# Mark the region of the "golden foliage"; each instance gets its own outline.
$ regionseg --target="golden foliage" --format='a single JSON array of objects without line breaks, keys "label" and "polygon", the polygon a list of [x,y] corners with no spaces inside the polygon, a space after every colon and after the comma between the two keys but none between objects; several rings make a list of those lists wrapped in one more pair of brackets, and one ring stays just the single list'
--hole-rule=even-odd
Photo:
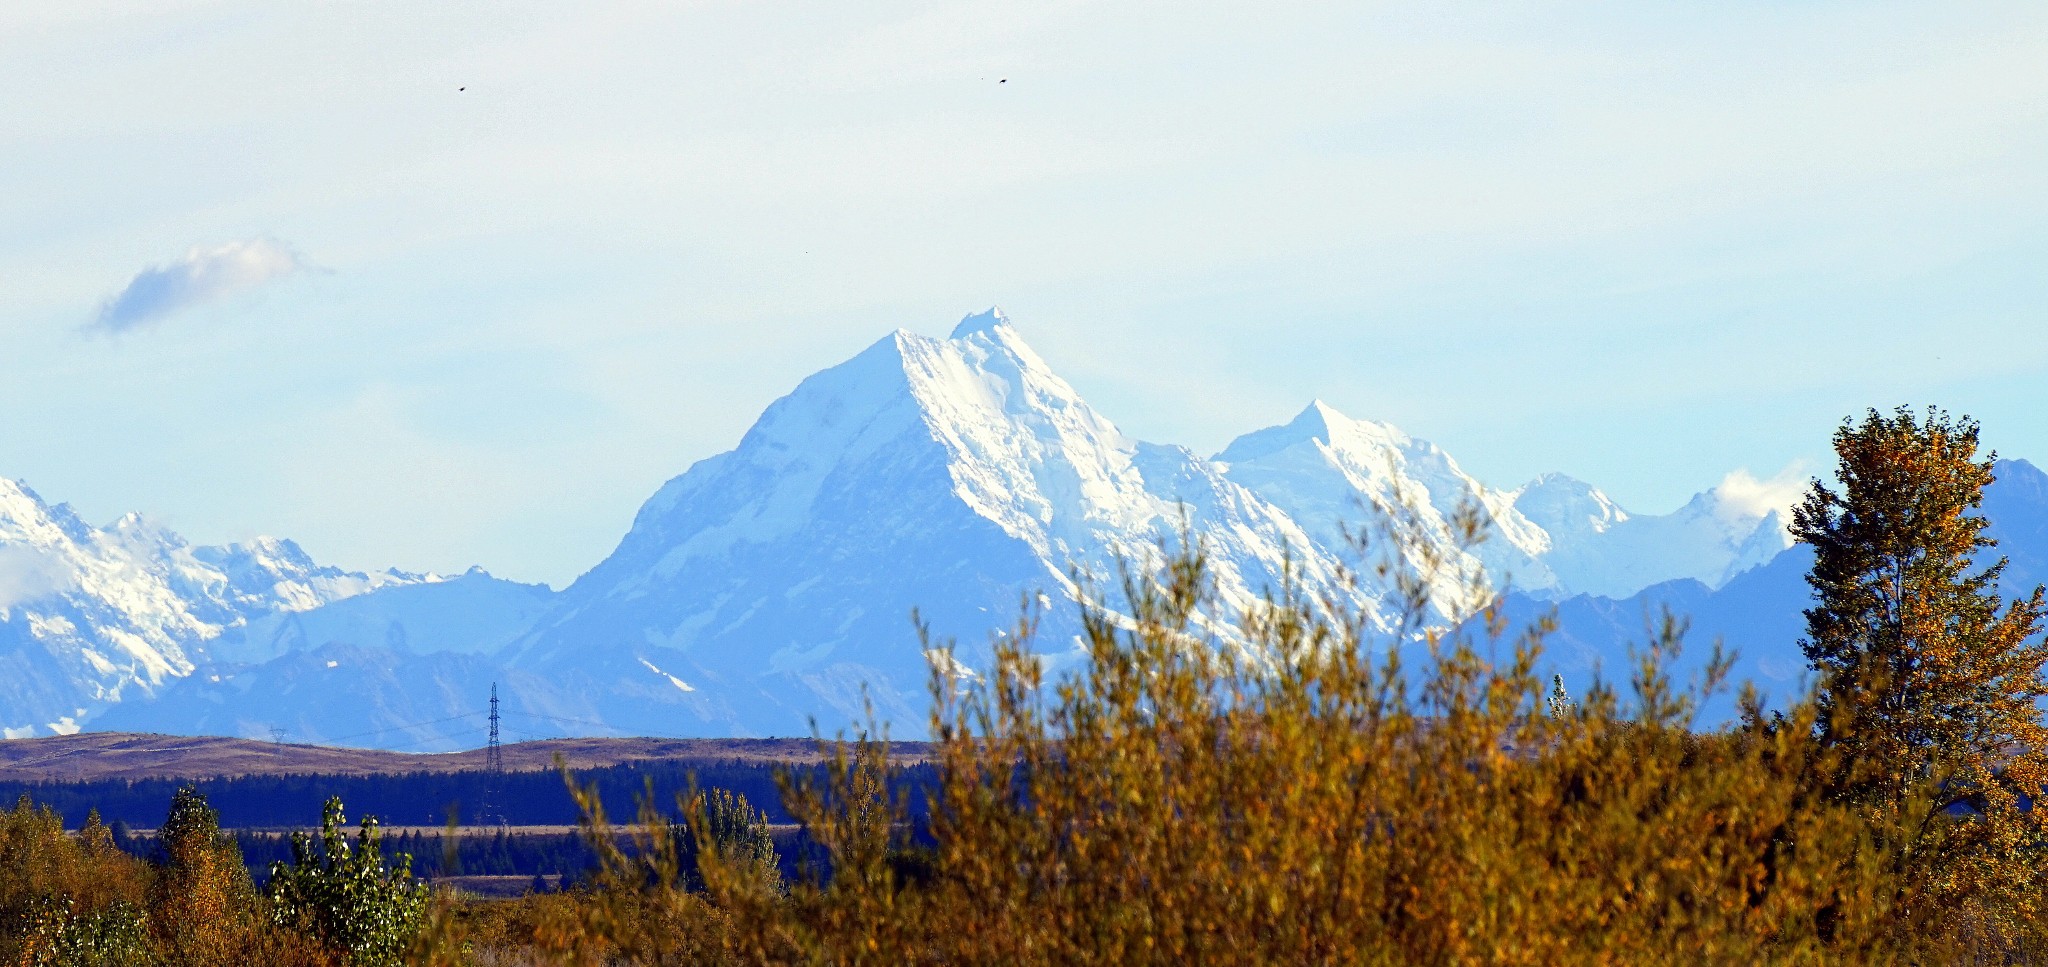
[{"label": "golden foliage", "polygon": [[208,965],[283,967],[340,967],[345,960],[315,938],[264,924],[265,901],[254,889],[234,842],[220,833],[214,814],[201,796],[181,791],[158,836],[163,862],[155,865],[122,852],[95,811],[75,834],[67,834],[57,814],[24,798],[12,811],[0,811],[0,964],[21,967],[201,967]]},{"label": "golden foliage", "polygon": [[148,900],[149,926],[154,938],[172,962],[195,967],[239,965],[259,928],[255,913],[256,892],[235,841],[220,832],[217,815],[199,794],[188,788],[179,791],[158,837],[166,860],[151,886]]},{"label": "golden foliage", "polygon": [[1994,545],[1977,510],[1992,479],[1995,455],[1977,459],[1979,427],[1932,408],[1921,418],[1903,407],[1888,416],[1871,410],[1860,423],[1846,422],[1834,435],[1839,492],[1816,481],[1795,514],[1794,534],[1816,550],[1810,581],[1817,603],[1807,613],[1806,655],[1821,673],[1819,730],[1840,768],[1818,776],[1828,796],[1863,809],[1892,870],[1902,918],[1916,922],[1968,918],[1985,935],[2038,943],[2043,905],[2037,878],[2048,833],[2048,812],[2023,807],[2048,781],[2048,735],[2038,705],[2048,694],[2048,644],[2038,639],[2045,604],[2041,588],[2008,603],[1995,592],[2006,562],[1986,557]]},{"label": "golden foliage", "polygon": [[1855,814],[1803,794],[1799,778],[1822,753],[1803,718],[1700,735],[1688,719],[1710,682],[1674,691],[1660,668],[1678,640],[1675,626],[1646,651],[1627,705],[1602,689],[1564,718],[1552,716],[1535,668],[1541,629],[1510,643],[1498,664],[1467,640],[1428,635],[1421,673],[1412,680],[1394,649],[1375,662],[1359,621],[1329,621],[1334,605],[1282,596],[1244,619],[1239,642],[1210,640],[1196,616],[1211,603],[1199,550],[1174,561],[1157,583],[1126,577],[1127,614],[1090,614],[1084,671],[1047,688],[1026,625],[1000,642],[991,675],[967,682],[943,673],[935,684],[940,785],[932,804],[931,851],[919,882],[904,878],[879,792],[880,747],[865,744],[823,790],[794,790],[793,805],[832,860],[832,878],[794,891],[786,906],[735,905],[750,961],[800,963],[1160,964],[1822,962],[1883,947],[1888,898]]},{"label": "golden foliage", "polygon": [[68,836],[54,811],[34,806],[25,795],[12,810],[0,811],[0,963],[25,966],[51,963],[69,934],[102,918],[117,918],[141,905],[148,880],[148,866],[114,849],[110,833],[95,813],[79,837]]},{"label": "golden foliage", "polygon": [[[660,818],[642,809],[643,851],[606,854],[607,880],[576,929],[619,963],[675,963],[686,946],[707,962],[814,964],[1686,964],[2019,962],[2032,939],[1973,908],[1911,907],[1890,847],[1902,830],[1814,781],[1849,769],[1809,699],[1768,718],[1748,694],[1739,724],[1702,731],[1691,716],[1722,684],[1729,662],[1717,654],[1700,681],[1673,683],[1664,670],[1681,644],[1683,625],[1668,617],[1640,652],[1625,693],[1599,686],[1579,705],[1554,701],[1536,672],[1545,626],[1511,639],[1490,615],[1483,636],[1425,632],[1408,668],[1398,643],[1371,639],[1364,618],[1286,587],[1219,636],[1201,548],[1169,556],[1157,574],[1124,573],[1125,610],[1087,614],[1084,662],[1075,674],[1048,683],[1028,616],[998,642],[986,677],[962,677],[945,656],[933,663],[938,778],[925,835],[912,836],[903,806],[886,795],[886,747],[879,739],[837,744],[823,782],[788,781],[785,798],[824,857],[823,870],[781,895],[707,869],[701,909],[666,864]],[[2034,849],[2015,846],[2008,871],[2039,868]],[[1938,814],[1929,822],[1967,826],[1973,818]],[[604,819],[586,799],[596,832]]]}]

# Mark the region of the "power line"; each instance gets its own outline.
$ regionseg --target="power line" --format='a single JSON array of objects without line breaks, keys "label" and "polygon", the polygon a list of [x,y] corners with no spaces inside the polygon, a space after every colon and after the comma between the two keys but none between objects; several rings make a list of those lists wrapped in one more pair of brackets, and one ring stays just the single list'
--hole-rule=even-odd
[{"label": "power line", "polygon": [[510,714],[528,718],[542,719],[562,723],[583,725],[606,729],[616,732],[625,732],[626,730],[620,727],[601,722],[528,712],[514,712]]},{"label": "power line", "polygon": [[477,735],[486,731],[482,725],[451,732],[438,733],[395,742],[391,744],[373,747],[373,751],[386,751],[399,752],[430,743],[456,740],[466,736]]},{"label": "power line", "polygon": [[460,720],[486,714],[481,711],[472,711],[445,718],[421,722],[400,724],[376,730],[335,737],[326,738],[324,742],[335,743],[351,739],[371,736]]}]

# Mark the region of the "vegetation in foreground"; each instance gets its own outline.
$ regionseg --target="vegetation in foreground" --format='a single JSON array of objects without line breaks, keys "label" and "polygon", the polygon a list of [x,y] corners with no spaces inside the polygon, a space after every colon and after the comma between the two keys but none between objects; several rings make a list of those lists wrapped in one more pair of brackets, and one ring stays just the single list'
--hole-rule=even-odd
[{"label": "vegetation in foreground", "polygon": [[[24,804],[0,832],[0,913],[12,918],[0,954],[20,963],[390,962],[398,953],[421,963],[1149,964],[2030,963],[2048,959],[2041,907],[2044,815],[2027,807],[2043,780],[2041,594],[2003,602],[1976,505],[1991,473],[1971,421],[1900,410],[1842,426],[1835,489],[1815,482],[1794,529],[1817,552],[1805,650],[1822,677],[1813,695],[1771,714],[1745,693],[1740,723],[1702,730],[1691,717],[1730,667],[1717,657],[1698,681],[1673,682],[1665,671],[1683,636],[1672,618],[1643,647],[1627,684],[1570,700],[1535,674],[1546,628],[1465,636],[1374,626],[1344,607],[1285,586],[1223,631],[1200,547],[1183,547],[1119,576],[1128,609],[1087,615],[1084,666],[1054,680],[1031,650],[1028,614],[983,677],[961,677],[942,659],[933,678],[936,783],[920,823],[888,791],[880,741],[845,742],[822,777],[792,776],[782,797],[813,843],[806,874],[784,881],[761,813],[738,797],[714,792],[679,803],[680,824],[648,797],[621,847],[597,797],[583,793],[586,832],[602,866],[585,889],[488,904],[423,900],[402,869],[386,871],[369,824],[350,853],[334,810],[326,843],[256,896],[211,847],[172,850],[152,869],[107,850],[99,830],[66,837]],[[1410,616],[1425,614],[1421,582],[1402,581]],[[196,819],[179,841],[219,843]],[[1380,647],[1419,632],[1422,651]],[[327,887],[280,893],[300,876]]]},{"label": "vegetation in foreground", "polygon": [[158,837],[158,856],[146,862],[117,849],[110,829],[93,816],[76,835],[67,835],[55,813],[24,799],[0,816],[0,909],[0,958],[16,967],[164,965],[395,965],[407,962],[426,922],[428,890],[411,876],[407,857],[390,866],[382,854],[376,821],[365,817],[353,842],[346,835],[339,801],[330,801],[321,837],[298,836],[296,861],[273,869],[268,891],[257,891],[232,838],[221,833],[216,814],[200,795],[187,791],[176,798]]}]

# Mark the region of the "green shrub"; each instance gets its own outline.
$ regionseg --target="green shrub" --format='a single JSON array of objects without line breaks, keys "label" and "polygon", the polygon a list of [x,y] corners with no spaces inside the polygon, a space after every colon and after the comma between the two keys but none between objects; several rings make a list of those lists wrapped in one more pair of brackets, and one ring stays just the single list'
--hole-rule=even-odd
[{"label": "green shrub", "polygon": [[381,836],[375,818],[364,816],[353,846],[345,835],[343,806],[338,798],[326,801],[319,841],[301,832],[293,836],[293,863],[273,865],[269,889],[273,924],[284,929],[302,931],[345,953],[351,963],[371,967],[401,964],[425,925],[429,889],[411,875],[411,856],[399,853],[393,866],[387,866],[381,850]]}]

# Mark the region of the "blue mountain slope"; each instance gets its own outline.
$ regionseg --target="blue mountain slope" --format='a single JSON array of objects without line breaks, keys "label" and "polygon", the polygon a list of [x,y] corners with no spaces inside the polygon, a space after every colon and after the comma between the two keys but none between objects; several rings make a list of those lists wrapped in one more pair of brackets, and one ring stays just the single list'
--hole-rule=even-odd
[{"label": "blue mountain slope", "polygon": [[2048,475],[2027,460],[1999,460],[1994,469],[1996,480],[1986,491],[1981,513],[1991,522],[1989,532],[1999,543],[1998,552],[2009,560],[2003,583],[2008,593],[2023,593],[2048,582]]},{"label": "blue mountain slope", "polygon": [[[1784,552],[1767,565],[1741,574],[1716,592],[1693,580],[1669,581],[1620,600],[1584,595],[1553,604],[1519,594],[1510,594],[1503,605],[1511,629],[1530,627],[1542,616],[1555,613],[1558,629],[1547,641],[1542,675],[1561,674],[1573,695],[1585,695],[1596,675],[1612,687],[1626,691],[1635,668],[1631,655],[1656,639],[1665,611],[1687,623],[1681,650],[1667,668],[1678,681],[1695,681],[1704,671],[1716,641],[1737,654],[1730,685],[1752,682],[1770,698],[1782,699],[1802,692],[1807,668],[1798,644],[1810,596],[1804,579],[1811,562],[1811,550],[1801,547]],[[1703,722],[1724,721],[1736,713],[1732,690],[1703,708]]]},{"label": "blue mountain slope", "polygon": [[[1803,692],[1809,672],[1798,642],[1805,629],[1803,612],[1813,601],[1804,579],[1812,563],[1811,550],[1802,546],[1785,551],[1766,565],[1743,573],[1715,592],[1692,580],[1659,584],[1620,600],[1582,595],[1554,604],[1521,594],[1509,594],[1504,607],[1513,627],[1525,627],[1554,607],[1559,629],[1549,642],[1544,674],[1561,673],[1573,694],[1583,694],[1597,672],[1611,685],[1626,689],[1633,666],[1629,650],[1653,640],[1664,609],[1689,622],[1684,649],[1671,667],[1680,678],[1700,674],[1717,640],[1737,655],[1730,683],[1752,682],[1769,697],[1781,700]],[[2025,460],[2000,460],[1979,512],[1990,522],[1987,532],[1999,544],[1989,553],[2009,560],[2001,589],[2008,597],[2026,594],[2048,579],[2048,475]],[[1705,721],[1725,720],[1735,712],[1731,693],[1705,708]]]},{"label": "blue mountain slope", "polygon": [[344,599],[313,610],[273,613],[229,629],[207,643],[206,654],[214,663],[257,664],[296,650],[336,643],[387,648],[401,654],[456,653],[485,654],[496,652],[520,634],[553,604],[556,594],[545,585],[511,582],[476,570],[444,580],[385,588]]}]

